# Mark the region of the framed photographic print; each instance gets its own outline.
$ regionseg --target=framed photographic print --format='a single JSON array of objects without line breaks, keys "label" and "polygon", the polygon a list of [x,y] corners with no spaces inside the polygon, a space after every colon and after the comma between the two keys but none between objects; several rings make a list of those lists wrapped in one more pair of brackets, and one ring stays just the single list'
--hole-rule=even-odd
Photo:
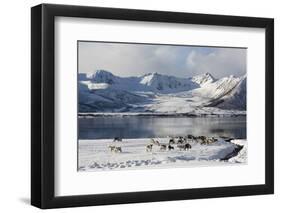
[{"label": "framed photographic print", "polygon": [[41,208],[51,208],[98,205],[161,201],[266,194],[273,194],[274,188],[274,20],[269,18],[246,17],[108,8],[43,4],[31,8],[31,73],[32,106],[31,175],[31,204]]}]

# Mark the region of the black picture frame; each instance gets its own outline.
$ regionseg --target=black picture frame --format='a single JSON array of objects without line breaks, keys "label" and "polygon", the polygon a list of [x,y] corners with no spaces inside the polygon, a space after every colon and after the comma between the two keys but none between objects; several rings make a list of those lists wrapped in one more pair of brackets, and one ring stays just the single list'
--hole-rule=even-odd
[{"label": "black picture frame", "polygon": [[[149,202],[176,200],[206,198],[268,194],[274,194],[274,20],[270,18],[264,18],[233,16],[200,14],[172,12],[108,8],[96,7],[74,6],[46,4],[42,4],[31,8],[31,204],[42,209],[51,208],[70,207],[115,204]],[[55,187],[55,159],[54,161],[55,141],[55,107],[54,62],[55,58],[54,33],[54,21],[57,16],[69,17],[92,18],[154,22],[192,24],[226,26],[248,27],[253,28],[264,28],[266,33],[265,63],[266,107],[265,166],[265,184],[257,185],[231,186],[209,188],[185,189],[122,193],[63,196],[56,197],[54,193]]]}]

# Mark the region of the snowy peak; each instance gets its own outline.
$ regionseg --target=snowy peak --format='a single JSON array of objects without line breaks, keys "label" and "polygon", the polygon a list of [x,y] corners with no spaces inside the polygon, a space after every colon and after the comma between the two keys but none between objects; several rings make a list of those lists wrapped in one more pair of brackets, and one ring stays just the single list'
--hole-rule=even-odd
[{"label": "snowy peak", "polygon": [[200,85],[200,86],[204,86],[206,84],[212,83],[217,80],[208,72],[206,73],[192,77],[191,80],[192,81]]},{"label": "snowy peak", "polygon": [[149,73],[145,75],[138,77],[122,77],[116,76],[109,72],[104,70],[97,70],[92,74],[88,76],[88,80],[95,85],[91,85],[92,88],[96,88],[98,85],[95,84],[106,84],[116,89],[120,89],[130,91],[149,91],[163,93],[169,93],[174,92],[185,91],[193,89],[199,87],[198,83],[193,82],[189,79],[185,78],[180,78],[172,76],[164,75],[155,72],[153,73]]},{"label": "snowy peak", "polygon": [[159,74],[155,72],[156,73],[150,73],[143,75],[145,76],[140,77],[140,84],[141,84],[145,85],[150,86],[159,79]]},{"label": "snowy peak", "polygon": [[149,87],[153,90],[156,90],[160,92],[164,92],[179,91],[183,91],[193,89],[198,87],[198,85],[188,79],[184,78],[180,78],[172,76],[162,75],[155,72],[156,73],[150,73],[145,75],[141,77],[140,84],[145,85]]},{"label": "snowy peak", "polygon": [[216,107],[227,109],[235,109],[246,110],[246,86],[247,78],[248,77],[245,76],[241,77],[239,82],[235,88],[231,91],[231,93],[226,96],[222,99],[222,102]]},{"label": "snowy peak", "polygon": [[113,84],[118,82],[119,78],[119,77],[116,76],[112,74],[112,73],[105,70],[99,70],[95,71],[92,75],[91,73],[88,77],[91,81],[91,82],[96,83],[102,83]]},{"label": "snowy peak", "polygon": [[213,100],[210,104],[209,106],[216,107],[223,109],[229,109],[246,110],[246,87],[247,79],[246,75],[239,78],[235,78],[234,76],[230,76],[227,80],[224,81],[224,86],[229,85],[229,90],[225,94],[225,95]]},{"label": "snowy peak", "polygon": [[196,95],[207,98],[216,99],[220,98],[228,94],[236,87],[240,80],[240,78],[237,78],[231,75],[232,76],[222,78],[212,83],[207,83],[202,87],[193,91],[194,95]]}]

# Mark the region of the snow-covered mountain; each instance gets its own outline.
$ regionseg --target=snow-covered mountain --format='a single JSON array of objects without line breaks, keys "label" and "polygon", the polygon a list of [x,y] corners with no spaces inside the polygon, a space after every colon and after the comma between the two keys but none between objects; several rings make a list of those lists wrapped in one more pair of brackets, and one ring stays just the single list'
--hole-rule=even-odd
[{"label": "snow-covered mountain", "polygon": [[221,98],[226,95],[236,87],[240,81],[240,78],[231,75],[228,77],[224,77],[212,83],[206,84],[205,84],[200,88],[197,89],[193,91],[193,94],[196,95],[207,98],[212,99],[216,99]]},{"label": "snow-covered mountain", "polygon": [[[185,91],[199,87],[199,85],[187,78],[179,78],[172,76],[163,75],[156,73],[149,73],[145,75],[138,77],[122,77],[116,76],[109,72],[104,70],[96,70],[93,74],[86,76],[90,82],[87,82],[88,86],[93,88],[98,86],[98,84],[107,84],[107,87],[109,87],[117,89],[121,89],[131,91],[150,91],[160,93],[170,93],[174,92]],[[95,85],[89,85],[93,83]]]},{"label": "snow-covered mountain", "polygon": [[103,70],[98,70],[90,75],[79,74],[78,78],[79,82],[79,111],[82,112],[168,112],[173,113],[184,112],[186,113],[206,107],[214,107],[218,109],[246,110],[246,76],[238,78],[233,76],[226,77],[216,80],[211,74],[207,73],[189,78],[180,78],[172,76],[163,75],[156,73],[149,73],[145,75],[137,77],[121,77],[114,75],[110,72]]},{"label": "snow-covered mountain", "polygon": [[246,76],[242,76],[239,80],[238,84],[227,94],[224,96],[216,100],[214,100],[210,106],[212,106],[224,109],[233,109],[246,110],[246,84],[247,80]]},{"label": "snow-covered mountain", "polygon": [[209,84],[214,82],[215,81],[217,80],[209,73],[203,73],[205,74],[198,75],[191,78],[191,82],[192,81],[200,85],[200,86],[204,86],[205,84]]},{"label": "snow-covered mountain", "polygon": [[179,78],[172,76],[163,75],[156,73],[150,73],[140,77],[140,79],[139,83],[148,87],[150,90],[155,91],[162,93],[173,92],[185,91],[200,87],[197,83],[196,83],[187,78]]},{"label": "snow-covered mountain", "polygon": [[111,111],[128,111],[130,107],[130,103],[131,104],[148,101],[145,97],[123,90],[108,88],[101,89],[101,86],[97,89],[89,89],[88,85],[83,83],[79,83],[79,111],[82,112],[88,112]]}]

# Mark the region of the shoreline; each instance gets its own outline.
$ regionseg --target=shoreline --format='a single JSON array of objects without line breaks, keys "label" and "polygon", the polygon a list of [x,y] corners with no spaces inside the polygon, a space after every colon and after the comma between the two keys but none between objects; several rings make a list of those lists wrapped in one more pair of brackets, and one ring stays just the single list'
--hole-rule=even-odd
[{"label": "shoreline", "polygon": [[226,114],[222,114],[210,113],[212,114],[204,113],[200,114],[188,113],[96,113],[87,112],[83,113],[78,113],[78,118],[101,117],[116,117],[114,116],[123,117],[130,117],[134,116],[145,117],[184,117],[197,118],[204,117],[202,118],[209,117],[247,117],[246,112],[232,113]]}]

